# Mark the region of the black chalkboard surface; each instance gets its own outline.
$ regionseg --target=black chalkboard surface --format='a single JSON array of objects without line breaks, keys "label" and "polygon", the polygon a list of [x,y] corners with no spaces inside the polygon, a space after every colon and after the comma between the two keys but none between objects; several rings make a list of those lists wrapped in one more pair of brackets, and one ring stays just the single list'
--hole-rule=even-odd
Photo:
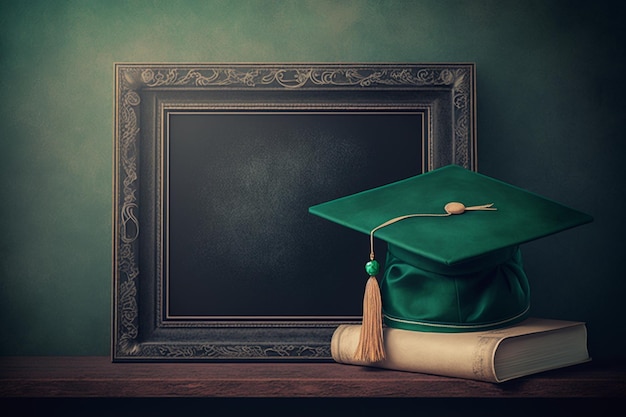
[{"label": "black chalkboard surface", "polygon": [[166,295],[168,319],[231,316],[265,317],[288,316],[357,316],[361,314],[362,294],[366,277],[363,267],[369,255],[367,237],[320,220],[308,214],[308,206],[422,173],[423,112],[385,112],[335,113],[301,112],[244,113],[170,112],[167,129],[168,174]]}]

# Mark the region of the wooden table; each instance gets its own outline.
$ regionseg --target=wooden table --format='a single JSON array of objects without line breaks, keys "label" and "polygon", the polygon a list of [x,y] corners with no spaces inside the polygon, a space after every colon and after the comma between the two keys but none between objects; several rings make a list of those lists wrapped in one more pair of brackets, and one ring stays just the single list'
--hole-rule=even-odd
[{"label": "wooden table", "polygon": [[[250,399],[246,402],[237,401],[238,406],[248,405],[253,411],[268,403],[266,399],[274,399],[273,405],[289,404],[292,408],[307,403],[307,410],[314,410],[318,407],[333,408],[335,403],[350,407],[361,406],[365,412],[380,407],[387,410],[421,400],[417,407],[423,411],[436,409],[441,416],[441,404],[456,405],[468,416],[467,404],[481,404],[485,407],[504,407],[509,410],[507,415],[531,406],[527,400],[533,400],[533,408],[539,400],[561,411],[565,403],[579,407],[607,407],[611,404],[621,404],[626,397],[626,367],[592,362],[530,376],[499,384],[412,373],[383,370],[330,363],[112,363],[109,357],[2,357],[0,361],[0,397],[23,406],[37,404],[44,408],[56,404],[45,399],[67,399],[65,406],[74,400],[84,410],[85,404],[103,404],[104,399],[123,408],[133,399],[152,415],[156,415],[172,404],[178,412],[188,404],[197,404],[199,400],[215,399],[204,407],[233,407],[235,403],[227,399]],[[162,403],[166,399],[188,399],[187,403],[177,402]]]}]

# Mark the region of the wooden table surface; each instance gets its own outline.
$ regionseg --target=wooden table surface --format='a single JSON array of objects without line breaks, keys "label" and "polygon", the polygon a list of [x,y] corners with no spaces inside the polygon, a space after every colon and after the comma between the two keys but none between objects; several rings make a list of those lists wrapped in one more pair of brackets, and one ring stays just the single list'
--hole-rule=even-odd
[{"label": "wooden table surface", "polygon": [[500,384],[404,372],[392,371],[331,363],[112,363],[109,357],[4,357],[0,358],[0,398],[175,398],[314,398],[351,398],[362,397],[395,398],[626,398],[626,367],[591,362],[521,378]]}]

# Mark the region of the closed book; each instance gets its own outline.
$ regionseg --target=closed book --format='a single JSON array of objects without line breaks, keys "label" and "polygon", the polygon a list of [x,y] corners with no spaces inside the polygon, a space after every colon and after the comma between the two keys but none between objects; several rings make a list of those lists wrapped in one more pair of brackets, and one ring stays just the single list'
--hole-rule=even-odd
[{"label": "closed book", "polygon": [[498,383],[532,374],[582,363],[591,360],[587,347],[587,328],[584,322],[529,318],[517,325],[494,330],[456,333],[440,333],[413,331],[385,327],[383,331],[386,357],[382,361],[371,363],[355,360],[353,356],[358,343],[361,325],[340,325],[333,334],[331,342],[331,353],[334,360],[339,363],[354,365],[363,365],[394,370],[423,373],[462,378]]}]

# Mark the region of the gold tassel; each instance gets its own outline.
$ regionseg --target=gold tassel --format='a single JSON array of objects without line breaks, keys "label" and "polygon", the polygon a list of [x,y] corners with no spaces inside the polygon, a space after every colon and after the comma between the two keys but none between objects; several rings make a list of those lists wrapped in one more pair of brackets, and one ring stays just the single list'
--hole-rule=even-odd
[{"label": "gold tassel", "polygon": [[370,261],[366,264],[365,268],[369,276],[366,286],[363,303],[363,318],[359,341],[354,357],[359,362],[374,363],[385,359],[382,319],[382,305],[380,289],[376,277],[380,267],[374,256],[374,234],[377,230],[406,219],[417,217],[445,217],[458,214],[462,214],[466,211],[483,210],[497,210],[492,203],[476,206],[467,207],[463,204],[458,202],[450,202],[444,206],[445,213],[433,214],[418,213],[405,215],[393,218],[381,224],[370,231]]},{"label": "gold tassel", "polygon": [[355,359],[359,361],[364,361],[370,363],[378,362],[384,359],[385,355],[383,339],[382,316],[382,304],[380,290],[376,276],[370,276],[366,285],[363,303],[363,318],[359,342],[355,354]]}]

